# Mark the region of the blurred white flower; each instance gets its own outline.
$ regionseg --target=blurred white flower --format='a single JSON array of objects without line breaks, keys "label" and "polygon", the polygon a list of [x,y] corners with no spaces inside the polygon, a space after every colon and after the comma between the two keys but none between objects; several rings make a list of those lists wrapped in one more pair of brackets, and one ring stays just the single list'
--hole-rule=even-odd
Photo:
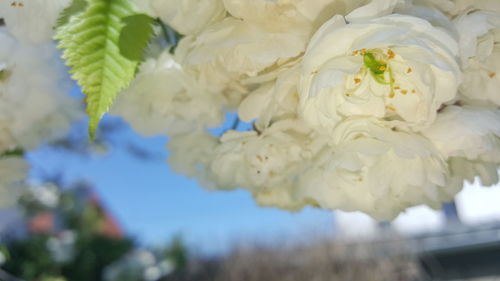
[{"label": "blurred white flower", "polygon": [[159,279],[162,275],[162,273],[159,267],[155,266],[151,266],[147,268],[146,268],[144,272],[144,280],[147,281],[155,281]]},{"label": "blurred white flower", "polygon": [[122,117],[129,122],[136,131],[146,136],[162,134],[172,135],[186,133],[198,128],[217,126],[222,120],[222,96],[206,90],[206,88],[187,73],[183,69],[166,50],[156,59],[150,59],[143,63],[139,73],[128,88],[119,95],[115,103],[111,109],[111,113]]},{"label": "blurred white flower", "polygon": [[63,9],[71,3],[71,0],[2,0],[0,3],[0,18],[4,19],[8,29],[15,37],[21,41],[32,43],[50,42],[54,33],[54,27],[58,18]]},{"label": "blurred white flower", "polygon": [[6,255],[2,252],[0,250],[0,265],[3,265],[7,260],[7,259]]},{"label": "blurred white flower", "polygon": [[161,277],[170,273],[174,270],[174,266],[167,260],[158,259],[153,252],[145,249],[138,249],[129,253],[121,259],[106,267],[103,274],[104,280],[111,281],[134,280],[139,280],[152,281],[157,280]]},{"label": "blurred white flower", "polygon": [[38,202],[49,208],[54,208],[58,205],[59,201],[59,198],[60,194],[58,188],[55,186],[37,186],[35,187],[31,187],[30,190],[31,193]]},{"label": "blurred white flower", "polygon": [[380,121],[375,118],[350,118],[338,125],[331,137],[331,144],[325,147],[318,155],[310,169],[301,176],[300,183],[300,192],[302,197],[314,200],[324,209],[338,209],[346,211],[362,211],[379,220],[390,220],[394,218],[402,211],[409,207],[422,204],[426,204],[434,208],[439,208],[442,201],[450,199],[443,189],[446,185],[447,175],[446,165],[439,153],[428,140],[417,134],[397,130],[391,122]]},{"label": "blurred white flower", "polygon": [[0,208],[6,208],[11,207],[17,204],[17,201],[24,191],[26,186],[23,183],[26,178],[28,174],[29,166],[27,162],[23,158],[17,157],[0,157]]},{"label": "blurred white flower", "polygon": [[52,237],[48,239],[46,245],[52,256],[54,260],[59,263],[64,263],[70,261],[74,256],[75,252],[74,246],[76,239],[76,234],[72,231],[66,230],[59,234],[58,237]]},{"label": "blurred white flower", "polygon": [[70,85],[69,77],[55,48],[54,44],[50,43],[39,45],[24,45],[13,38],[4,28],[0,28],[0,92],[0,142],[0,152],[15,148],[33,149],[42,142],[60,137],[66,133],[71,123],[78,119],[84,113],[78,101],[69,97],[68,92]]},{"label": "blurred white flower", "polygon": [[368,20],[356,20],[348,24],[342,16],[336,16],[320,28],[311,40],[303,60],[299,90],[300,94],[300,114],[314,128],[331,131],[339,121],[346,117],[358,115],[372,116],[389,120],[402,120],[414,130],[425,128],[433,122],[437,111],[442,104],[455,98],[461,74],[456,58],[458,54],[458,44],[448,33],[417,17],[398,15],[391,15]]},{"label": "blurred white flower", "polygon": [[462,62],[464,70],[464,83],[460,86],[461,94],[468,99],[490,102],[500,105],[500,96],[497,91],[500,87],[500,11],[498,12],[480,10],[465,14],[457,18],[454,22],[459,33],[461,54]]}]

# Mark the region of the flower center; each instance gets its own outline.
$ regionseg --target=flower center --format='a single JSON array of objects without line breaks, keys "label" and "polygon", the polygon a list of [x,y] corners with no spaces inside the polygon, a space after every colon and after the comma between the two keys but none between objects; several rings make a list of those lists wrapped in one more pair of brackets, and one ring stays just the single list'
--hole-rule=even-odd
[{"label": "flower center", "polygon": [[[388,96],[393,99],[397,90],[403,94],[408,93],[408,90],[402,90],[400,86],[397,86],[393,68],[392,69],[390,61],[396,58],[396,53],[390,49],[385,50],[379,49],[362,49],[351,53],[354,55],[361,55],[363,58],[363,65],[362,67],[354,79],[354,84],[359,85],[368,73],[372,77],[374,81],[380,84],[389,86],[390,90]],[[413,71],[409,66],[405,74],[409,74]]]}]

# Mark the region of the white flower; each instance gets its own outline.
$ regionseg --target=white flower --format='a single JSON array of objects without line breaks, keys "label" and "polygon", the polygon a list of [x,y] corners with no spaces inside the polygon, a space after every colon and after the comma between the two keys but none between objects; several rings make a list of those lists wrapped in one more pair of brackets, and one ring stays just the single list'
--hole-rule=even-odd
[{"label": "white flower", "polygon": [[401,14],[414,16],[428,21],[434,26],[440,28],[444,28],[448,32],[455,38],[457,37],[456,31],[449,14],[454,12],[456,8],[454,4],[451,0],[407,0],[398,3],[395,8],[393,12],[397,14]]},{"label": "white flower", "polygon": [[16,157],[0,157],[0,208],[6,208],[14,206],[17,202],[18,199],[24,191],[25,187],[22,183],[28,175],[28,171],[29,167],[28,163],[22,158]]},{"label": "white flower", "polygon": [[0,18],[4,19],[7,27],[11,33],[15,35],[19,40],[34,43],[38,43],[51,41],[55,30],[53,28],[60,14],[66,6],[70,4],[71,0],[2,0],[0,3]]},{"label": "white flower", "polygon": [[479,160],[470,160],[458,157],[453,157],[448,160],[448,164],[450,173],[450,177],[447,188],[451,193],[450,195],[454,195],[458,192],[462,190],[465,181],[473,184],[477,178],[481,181],[481,186],[492,186],[498,184],[499,180],[498,169],[498,163],[487,162]]},{"label": "white flower", "polygon": [[486,10],[500,12],[500,6],[498,1],[496,0],[454,0],[455,8],[455,13],[458,14],[463,14],[464,12],[481,9],[482,10]]},{"label": "white flower", "polygon": [[210,26],[197,36],[189,36],[182,39],[176,50],[176,57],[181,64],[196,75],[204,84],[209,85],[212,90],[223,92],[227,95],[237,95],[233,98],[229,97],[230,105],[235,106],[241,101],[238,93],[245,94],[249,91],[244,84],[244,79],[272,72],[280,71],[281,67],[288,63],[304,51],[310,36],[310,26],[300,26],[277,30],[273,30],[272,25],[258,25],[249,23],[233,18],[227,18],[223,21]]},{"label": "white flower", "polygon": [[310,169],[301,176],[301,196],[315,201],[324,209],[340,209],[346,211],[362,211],[379,220],[389,220],[394,218],[402,211],[409,207],[422,204],[426,204],[434,208],[439,208],[441,201],[449,199],[443,188],[446,184],[447,174],[446,164],[431,143],[420,135],[401,131],[392,126],[392,122],[386,122],[373,118],[350,118],[338,125],[331,139],[331,146],[327,146],[318,155]]},{"label": "white flower", "polygon": [[172,170],[177,173],[183,174],[189,177],[198,179],[203,186],[209,189],[214,189],[214,185],[211,176],[209,166],[213,159],[216,147],[219,143],[216,137],[206,132],[192,132],[188,134],[175,136],[170,138],[167,148],[171,153],[168,158],[168,162]]},{"label": "white flower", "polygon": [[358,20],[347,24],[342,16],[337,16],[322,26],[314,35],[303,59],[299,90],[301,99],[300,108],[301,115],[311,126],[321,130],[332,130],[339,121],[346,117],[358,115],[373,116],[390,120],[401,120],[406,122],[415,130],[424,128],[433,122],[437,111],[443,103],[455,98],[461,74],[456,59],[458,52],[458,44],[451,36],[442,30],[434,27],[427,21],[415,17],[396,14],[370,20]]},{"label": "white flower", "polygon": [[243,100],[239,106],[238,111],[239,118],[243,121],[250,122],[257,118],[257,125],[261,127],[265,127],[273,121],[296,118],[297,116],[297,109],[299,98],[297,87],[300,73],[298,63],[295,66],[281,74],[276,81],[266,83],[251,93]]},{"label": "white flower", "polygon": [[334,15],[339,14],[344,15],[357,8],[367,0],[271,0],[224,0],[224,4],[229,13],[234,17],[249,22],[264,24],[269,24],[272,22],[273,26],[284,24],[309,24],[313,23],[318,26]]},{"label": "white flower", "polygon": [[189,132],[196,128],[209,127],[218,125],[222,119],[222,99],[218,94],[207,91],[205,87],[185,72],[181,66],[177,64],[167,50],[156,59],[150,59],[143,63],[139,73],[128,89],[120,93],[110,112],[121,116],[130,123],[135,130],[146,136],[161,134],[171,135]]},{"label": "white flower", "polygon": [[54,139],[65,134],[72,122],[79,118],[83,112],[78,102],[67,95],[71,84],[67,72],[59,58],[59,54],[52,43],[48,43],[41,45],[25,45],[20,43],[13,38],[2,28],[0,33],[0,152],[18,147],[29,149],[35,148],[41,141]]},{"label": "white flower", "polygon": [[312,153],[304,148],[310,140],[304,135],[294,130],[301,126],[290,119],[275,124],[260,134],[255,131],[242,132],[230,131],[223,135],[221,139],[221,144],[217,147],[211,168],[218,189],[232,189],[240,187],[251,191],[259,204],[275,206],[287,209],[299,209],[306,203],[296,196],[295,185],[305,162],[312,157]]},{"label": "white flower", "polygon": [[448,106],[439,113],[435,122],[427,129],[422,132],[438,149],[445,158],[456,157],[465,158],[471,160],[478,160],[500,163],[500,110],[496,109],[480,108],[469,106]]},{"label": "white flower", "polygon": [[481,108],[470,106],[448,106],[440,112],[434,124],[429,128],[422,132],[438,149],[442,155],[448,159],[450,179],[445,190],[452,196],[462,189],[465,180],[473,184],[476,177],[479,177],[483,186],[490,186],[498,183],[498,167],[500,163],[500,111],[496,108]]},{"label": "white flower", "polygon": [[461,94],[468,99],[490,102],[500,105],[500,96],[497,91],[500,87],[500,12],[484,11],[480,10],[460,16],[454,21],[460,36],[460,45],[461,53],[464,69],[464,83],[460,86]]},{"label": "white flower", "polygon": [[228,17],[224,20],[209,26],[196,36],[189,36],[182,39],[176,50],[176,56],[181,64],[196,74],[200,80],[211,86],[215,91],[222,91],[228,98],[228,107],[235,107],[240,103],[242,98],[255,87],[255,83],[270,81],[277,77],[282,70],[287,68],[302,55],[316,27],[337,10],[337,5],[342,8],[343,1],[325,0],[311,0],[305,1],[289,0],[272,2],[266,1],[244,1],[226,1],[225,4],[235,17]]},{"label": "white flower", "polygon": [[226,12],[222,0],[151,0],[153,7],[161,19],[182,34],[193,34],[197,33],[211,23],[224,19]]}]

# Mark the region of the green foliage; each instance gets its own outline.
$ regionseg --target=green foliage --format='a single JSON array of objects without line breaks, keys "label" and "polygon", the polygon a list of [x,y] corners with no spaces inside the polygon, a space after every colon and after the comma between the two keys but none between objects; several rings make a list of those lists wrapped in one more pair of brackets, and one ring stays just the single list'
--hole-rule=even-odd
[{"label": "green foliage", "polygon": [[11,257],[3,267],[8,272],[16,276],[21,277],[26,280],[35,280],[40,278],[45,275],[57,275],[57,265],[47,247],[47,242],[49,238],[47,235],[35,235],[26,240],[15,241],[8,244],[7,247]]},{"label": "green foliage", "polygon": [[144,52],[149,42],[154,34],[154,30],[153,27],[155,23],[154,19],[146,15],[142,14],[136,14],[122,19],[125,24],[120,34],[119,41],[119,46],[121,55],[132,61],[139,61],[143,60],[144,56]]},{"label": "green foliage", "polygon": [[67,280],[61,277],[44,276],[41,280],[42,281],[65,281]]},{"label": "green foliage", "polygon": [[130,60],[120,54],[119,39],[123,24],[122,19],[134,14],[130,0],[89,0],[86,10],[81,14],[71,17],[68,23],[58,28],[56,38],[60,40],[59,48],[64,49],[63,57],[71,68],[70,72],[81,87],[84,94],[86,94],[87,110],[89,117],[89,136],[93,140],[100,120],[110,107],[119,92],[127,86],[133,78],[138,62]]},{"label": "green foliage", "polygon": [[[55,216],[60,230],[71,230],[75,235],[75,241],[69,259],[64,261],[57,261],[48,247],[48,241],[57,237],[57,234],[40,234],[32,233],[21,240],[11,240],[5,245],[10,255],[3,268],[8,272],[25,280],[39,280],[98,281],[102,281],[102,273],[106,267],[120,259],[133,248],[134,244],[132,239],[117,237],[109,237],[102,233],[102,222],[106,214],[97,205],[92,203],[88,198],[81,198],[77,190],[67,190],[61,195],[58,206],[50,212]],[[38,214],[49,210],[35,208],[31,202],[27,204],[31,206],[21,205],[28,220]]]},{"label": "green foliage", "polygon": [[89,280],[98,281],[102,280],[103,270],[109,265],[118,260],[134,247],[131,240],[127,239],[122,239],[110,238],[100,235],[90,235],[92,236],[80,237],[76,243],[76,255],[72,261],[64,265],[62,269],[63,276],[72,281],[87,281]]},{"label": "green foliage", "polygon": [[56,28],[65,25],[70,21],[71,17],[79,14],[83,12],[84,12],[87,7],[87,0],[73,0],[70,6],[69,6],[63,11],[58,19],[56,26]]},{"label": "green foliage", "polygon": [[9,150],[0,154],[0,158],[9,157],[20,157],[24,156],[24,150],[20,148],[15,148],[10,150]]},{"label": "green foliage", "polygon": [[167,252],[165,257],[173,262],[175,266],[176,270],[182,270],[186,269],[188,262],[188,250],[181,235],[176,235],[172,240],[169,250]]}]

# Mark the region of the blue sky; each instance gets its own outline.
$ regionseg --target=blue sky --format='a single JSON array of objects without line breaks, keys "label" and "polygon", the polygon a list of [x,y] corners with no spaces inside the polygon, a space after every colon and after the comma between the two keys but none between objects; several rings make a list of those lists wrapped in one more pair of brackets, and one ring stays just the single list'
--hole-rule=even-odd
[{"label": "blue sky", "polygon": [[[129,153],[124,146],[111,146],[108,153],[99,157],[85,158],[58,150],[43,148],[29,154],[29,159],[33,166],[32,177],[40,179],[42,172],[51,174],[58,172],[62,173],[64,182],[68,183],[83,180],[93,183],[102,200],[128,233],[146,244],[154,244],[168,241],[173,234],[182,233],[189,242],[197,247],[210,252],[221,250],[229,244],[240,239],[263,240],[284,234],[288,236],[303,233],[331,233],[334,227],[334,219],[331,212],[308,208],[298,213],[292,213],[272,208],[261,208],[256,205],[248,192],[241,190],[229,192],[217,192],[204,190],[193,180],[172,172],[166,162],[168,151],[164,148],[167,141],[165,137],[142,138],[127,126],[112,137],[121,141],[126,140],[155,153],[155,159],[148,161],[141,160]],[[73,130],[85,130],[85,124],[78,124]]]}]

